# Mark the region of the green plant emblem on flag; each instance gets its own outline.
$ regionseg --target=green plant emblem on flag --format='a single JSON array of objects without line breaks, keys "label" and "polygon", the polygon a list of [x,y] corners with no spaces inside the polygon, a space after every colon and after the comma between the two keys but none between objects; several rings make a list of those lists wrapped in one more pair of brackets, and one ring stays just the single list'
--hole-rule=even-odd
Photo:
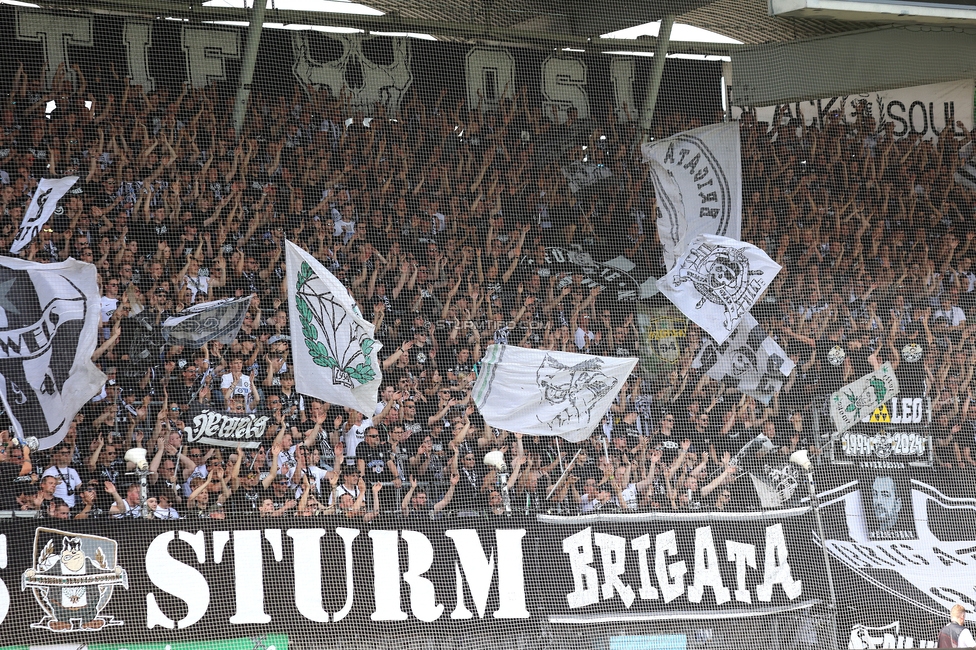
[{"label": "green plant emblem on flag", "polygon": [[296,308],[298,313],[305,345],[313,362],[320,367],[330,368],[347,374],[350,379],[355,381],[362,385],[372,381],[375,377],[375,372],[371,363],[371,355],[374,345],[374,340],[369,338],[362,339],[359,345],[359,350],[364,360],[354,366],[342,367],[337,357],[319,338],[319,332],[316,326],[313,311],[307,299],[301,292],[304,287],[314,276],[314,272],[307,263],[303,262],[299,271],[296,284]]}]

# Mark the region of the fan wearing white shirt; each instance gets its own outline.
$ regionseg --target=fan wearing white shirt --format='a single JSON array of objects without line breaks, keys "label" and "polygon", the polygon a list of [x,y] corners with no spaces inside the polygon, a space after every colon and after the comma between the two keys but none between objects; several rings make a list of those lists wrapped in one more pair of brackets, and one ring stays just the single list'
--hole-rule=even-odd
[{"label": "fan wearing white shirt", "polygon": [[[161,493],[156,499],[156,507],[152,510],[154,519],[179,519],[180,517],[179,513],[173,506],[170,496],[165,493]],[[151,499],[146,502],[151,502]]]},{"label": "fan wearing white shirt", "polygon": [[76,501],[76,493],[82,485],[82,481],[76,470],[70,467],[72,456],[72,449],[67,446],[60,446],[53,454],[53,465],[45,470],[41,478],[51,476],[59,480],[54,492],[54,496],[64,501],[69,507],[74,508]]},{"label": "fan wearing white shirt", "polygon": [[371,418],[364,418],[362,414],[353,409],[348,409],[348,427],[345,432],[344,437],[344,445],[346,452],[347,458],[355,458],[357,446],[364,440],[366,430],[374,425]]},{"label": "fan wearing white shirt", "polygon": [[260,396],[253,388],[252,377],[243,373],[243,358],[236,357],[230,361],[231,372],[223,375],[221,379],[221,388],[226,403],[230,403],[232,397],[239,395],[244,397],[246,412],[252,413],[260,400]]}]

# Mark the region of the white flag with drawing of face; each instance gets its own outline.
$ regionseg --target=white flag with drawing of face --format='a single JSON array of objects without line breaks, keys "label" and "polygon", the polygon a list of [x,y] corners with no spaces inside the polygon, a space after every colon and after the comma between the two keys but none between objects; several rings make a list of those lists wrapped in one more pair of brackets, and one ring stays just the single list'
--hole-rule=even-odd
[{"label": "white flag with drawing of face", "polygon": [[485,421],[496,428],[533,435],[559,436],[572,442],[584,440],[595,431],[639,359],[628,357],[605,357],[555,351],[531,349],[494,343],[488,347],[479,365],[478,378],[472,391],[474,401]]}]

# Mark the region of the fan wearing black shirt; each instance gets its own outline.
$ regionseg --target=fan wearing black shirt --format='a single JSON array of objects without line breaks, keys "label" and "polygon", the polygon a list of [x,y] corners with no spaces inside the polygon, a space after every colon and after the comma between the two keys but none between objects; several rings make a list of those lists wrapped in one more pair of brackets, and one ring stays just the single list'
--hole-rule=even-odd
[{"label": "fan wearing black shirt", "polygon": [[30,476],[32,469],[32,465],[29,454],[29,449],[25,446],[20,446],[23,452],[23,461],[12,460],[9,450],[11,443],[3,441],[0,445],[0,510],[8,510],[19,509],[15,499],[21,492],[22,484],[17,479],[21,477]]},{"label": "fan wearing black shirt", "polygon": [[[287,495],[283,496],[284,488],[277,492],[271,488],[278,474],[279,462],[279,455],[282,450],[280,436],[274,443],[270,452],[271,464],[270,470],[262,480],[256,467],[242,467],[244,453],[238,448],[234,465],[230,469],[229,476],[232,493],[227,505],[230,514],[234,515],[251,514],[258,515],[260,506],[265,499],[270,499],[274,505],[276,511],[281,508],[288,502]],[[287,478],[282,474],[283,483],[287,486]]]},{"label": "fan wearing black shirt", "polygon": [[417,402],[413,399],[408,399],[403,402],[401,413],[401,425],[405,431],[410,431],[410,438],[420,440],[429,433],[428,427],[421,421],[417,417]]},{"label": "fan wearing black shirt", "polygon": [[[379,432],[376,427],[368,427],[364,439],[365,445],[360,445],[357,449],[357,468],[366,481],[371,484],[392,482],[394,486],[399,489],[402,485],[401,478],[393,458],[392,452],[389,446],[381,441]],[[396,495],[394,491],[388,490],[383,493],[384,510],[388,509]]]},{"label": "fan wearing black shirt", "polygon": [[431,517],[445,508],[451,503],[457,483],[461,478],[456,474],[450,478],[450,485],[444,497],[432,506],[428,500],[428,494],[424,487],[418,487],[418,482],[412,475],[410,478],[410,488],[402,500],[401,505],[401,511],[404,517]]},{"label": "fan wearing black shirt", "polygon": [[631,450],[635,450],[643,438],[643,436],[637,422],[638,416],[636,409],[633,405],[628,405],[621,422],[613,425],[613,438],[621,438],[625,440],[627,449]]},{"label": "fan wearing black shirt", "polygon": [[669,412],[664,414],[655,433],[652,437],[652,446],[662,452],[662,458],[665,463],[672,463],[678,453],[679,443],[682,438],[675,429],[675,416]]},{"label": "fan wearing black shirt", "polygon": [[229,514],[257,514],[259,506],[264,499],[276,500],[270,487],[274,477],[270,472],[263,480],[259,480],[259,474],[255,469],[246,468],[237,476],[232,476],[232,495],[228,502]]}]

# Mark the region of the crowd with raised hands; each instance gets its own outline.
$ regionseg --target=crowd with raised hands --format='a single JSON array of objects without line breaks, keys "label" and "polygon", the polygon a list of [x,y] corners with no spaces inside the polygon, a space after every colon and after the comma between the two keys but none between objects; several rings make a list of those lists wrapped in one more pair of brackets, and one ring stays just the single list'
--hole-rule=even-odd
[{"label": "crowd with raised hands", "polygon": [[[514,87],[498,105],[470,106],[408,95],[399,109],[353,110],[346,96],[288,86],[275,95],[253,92],[240,134],[232,126],[232,98],[215,87],[145,90],[108,69],[55,71],[51,91],[20,67],[0,113],[0,247],[10,246],[39,179],[75,174],[81,178],[22,257],[42,264],[74,257],[98,267],[102,328],[95,361],[109,376],[104,391],[78,414],[68,436],[56,448],[32,453],[8,431],[0,432],[0,507],[62,518],[122,517],[337,516],[352,518],[590,512],[603,507],[631,511],[759,507],[737,458],[746,443],[763,433],[767,463],[782,462],[798,448],[822,457],[831,428],[824,405],[830,393],[889,361],[905,394],[930,400],[936,467],[955,478],[976,465],[971,449],[976,429],[972,384],[976,338],[966,316],[974,308],[973,229],[976,193],[953,180],[972,136],[945,132],[933,140],[897,136],[891,122],[878,126],[865,105],[826,117],[820,129],[798,119],[759,123],[750,112],[742,116],[743,235],[784,267],[753,314],[798,365],[768,406],[692,367],[704,334],[690,322],[674,356],[636,369],[591,437],[579,443],[494,429],[479,415],[470,395],[484,348],[492,343],[611,356],[654,354],[640,327],[641,303],[618,300],[593,279],[592,262],[625,255],[639,274],[658,277],[665,271],[656,232],[654,191],[641,163],[638,126],[613,114],[580,121],[572,108],[551,120]],[[382,343],[383,382],[375,412],[364,414],[298,394],[290,353],[284,249],[286,238],[316,256],[351,292]],[[166,318],[200,302],[248,295],[252,303],[235,341],[194,348],[166,345],[151,331]],[[237,415],[268,415],[267,435],[258,449],[197,446],[187,436],[188,414],[203,407]],[[583,189],[570,187],[563,165],[584,161],[609,168],[608,178]],[[141,446],[151,461],[147,504],[124,453]],[[671,114],[654,123],[657,138],[700,125]],[[578,269],[554,264],[552,249],[578,251]]]}]

